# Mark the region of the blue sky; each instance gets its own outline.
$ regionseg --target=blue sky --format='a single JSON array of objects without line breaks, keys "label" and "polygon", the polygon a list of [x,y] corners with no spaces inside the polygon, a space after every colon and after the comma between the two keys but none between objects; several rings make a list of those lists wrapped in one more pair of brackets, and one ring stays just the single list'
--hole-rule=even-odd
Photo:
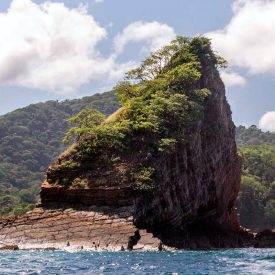
[{"label": "blue sky", "polygon": [[213,39],[213,48],[228,59],[230,65],[228,70],[222,73],[227,89],[227,96],[232,108],[234,123],[244,125],[259,124],[265,130],[275,131],[275,51],[274,18],[275,0],[192,0],[138,0],[101,0],[80,1],[74,0],[45,2],[40,0],[14,0],[12,1],[0,1],[0,70],[0,114],[34,103],[54,99],[74,98],[109,90],[115,83],[121,79],[124,71],[136,65],[153,50],[169,41],[176,35],[190,36],[206,34]]}]

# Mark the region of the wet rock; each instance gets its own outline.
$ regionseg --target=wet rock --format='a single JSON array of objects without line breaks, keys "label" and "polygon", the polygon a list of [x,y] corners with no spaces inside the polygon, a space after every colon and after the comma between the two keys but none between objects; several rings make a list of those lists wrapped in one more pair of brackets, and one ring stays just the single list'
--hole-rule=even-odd
[{"label": "wet rock", "polygon": [[257,248],[274,248],[275,246],[275,232],[272,232],[274,231],[270,229],[266,229],[256,234],[254,241],[254,247]]},{"label": "wet rock", "polygon": [[266,229],[256,234],[255,239],[270,239],[275,238],[275,232],[274,232],[270,229]]},{"label": "wet rock", "polygon": [[[37,209],[18,218],[5,220],[0,221],[0,242],[5,244],[1,250],[14,249],[18,248],[13,243],[20,245],[20,249],[73,249],[80,250],[84,249],[102,251],[118,251],[126,247],[132,250],[138,242],[143,248],[146,244],[149,250],[156,250],[158,241],[149,233],[145,230],[140,231],[133,223],[131,218],[133,211],[132,207],[128,207],[127,210],[129,217],[125,216],[125,207],[119,208],[115,208],[97,207],[93,208],[94,215],[90,215],[90,208],[82,206],[78,208],[68,210],[66,204],[64,208],[52,209]],[[123,218],[119,215],[123,212]]]},{"label": "wet rock", "polygon": [[0,250],[19,250],[19,247],[16,245],[6,245],[2,247],[0,247]]}]

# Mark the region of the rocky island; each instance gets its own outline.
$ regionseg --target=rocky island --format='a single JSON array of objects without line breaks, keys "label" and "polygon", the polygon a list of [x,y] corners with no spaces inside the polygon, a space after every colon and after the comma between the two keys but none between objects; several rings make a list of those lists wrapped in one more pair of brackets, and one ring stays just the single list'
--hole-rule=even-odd
[{"label": "rocky island", "polygon": [[77,125],[68,132],[66,139],[77,138],[74,142],[48,169],[46,179],[41,188],[41,203],[32,211],[20,217],[0,220],[0,242],[3,247],[8,246],[23,249],[84,249],[101,251],[177,249],[182,248],[228,248],[255,245],[254,237],[240,226],[236,214],[235,204],[240,186],[241,162],[237,152],[235,140],[235,127],[231,118],[231,112],[225,96],[225,89],[217,68],[224,65],[225,61],[212,52],[209,39],[201,37],[190,39],[180,37],[167,46],[151,55],[140,67],[129,72],[125,81],[120,83],[115,89],[122,107],[106,118],[96,110],[85,110],[70,120]]}]

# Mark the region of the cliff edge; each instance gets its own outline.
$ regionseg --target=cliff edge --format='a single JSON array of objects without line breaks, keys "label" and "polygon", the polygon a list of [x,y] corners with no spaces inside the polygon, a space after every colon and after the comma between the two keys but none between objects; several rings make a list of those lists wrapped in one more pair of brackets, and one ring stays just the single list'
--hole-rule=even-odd
[{"label": "cliff edge", "polygon": [[41,203],[40,207],[22,217],[0,222],[0,242],[7,244],[40,244],[50,243],[54,246],[62,240],[63,245],[82,239],[88,248],[99,249],[133,249],[138,246],[142,249],[161,249],[165,247],[186,248],[241,247],[249,236],[239,225],[235,209],[235,204],[240,185],[241,163],[235,144],[235,127],[231,118],[231,112],[225,96],[225,89],[217,68],[224,65],[224,61],[213,53],[208,39],[200,37],[192,39],[179,38],[170,45],[154,53],[138,68],[128,73],[126,80],[115,88],[123,107],[106,119],[97,111],[83,112],[73,121],[79,124],[68,134],[76,137],[76,142],[49,167],[47,177],[41,188]]}]

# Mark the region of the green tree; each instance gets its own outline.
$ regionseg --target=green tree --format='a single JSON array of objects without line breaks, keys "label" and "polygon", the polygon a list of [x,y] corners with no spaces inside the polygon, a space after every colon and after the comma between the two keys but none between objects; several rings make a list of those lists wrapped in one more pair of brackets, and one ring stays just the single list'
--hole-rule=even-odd
[{"label": "green tree", "polygon": [[265,214],[266,216],[272,224],[275,224],[275,199],[272,199],[268,201],[265,207]]},{"label": "green tree", "polygon": [[[271,145],[264,144],[260,145],[249,145],[240,147],[240,151],[243,159],[243,174],[241,184],[241,189],[238,198],[238,209],[240,216],[241,225],[245,226],[254,230],[260,230],[266,228],[275,226],[275,222],[273,218],[275,191],[275,146]],[[256,126],[253,126],[248,129],[249,132],[258,136],[262,132],[258,130]],[[248,136],[244,133],[243,134],[246,140]]]},{"label": "green tree", "polygon": [[102,113],[94,109],[90,109],[86,108],[81,111],[75,116],[73,117],[68,119],[67,122],[72,125],[76,125],[76,126],[69,129],[64,138],[63,142],[65,143],[69,142],[72,138],[74,136],[76,136],[78,141],[82,138],[83,138],[94,130],[96,126],[100,125],[103,121],[104,121],[105,117]]},{"label": "green tree", "polygon": [[259,224],[260,227],[266,223],[264,215],[265,213],[265,206],[268,196],[268,188],[261,184],[261,183],[257,177],[249,175],[243,175],[242,180],[241,187],[238,199],[238,209],[240,216],[240,221],[243,226],[254,229],[259,229]]}]

